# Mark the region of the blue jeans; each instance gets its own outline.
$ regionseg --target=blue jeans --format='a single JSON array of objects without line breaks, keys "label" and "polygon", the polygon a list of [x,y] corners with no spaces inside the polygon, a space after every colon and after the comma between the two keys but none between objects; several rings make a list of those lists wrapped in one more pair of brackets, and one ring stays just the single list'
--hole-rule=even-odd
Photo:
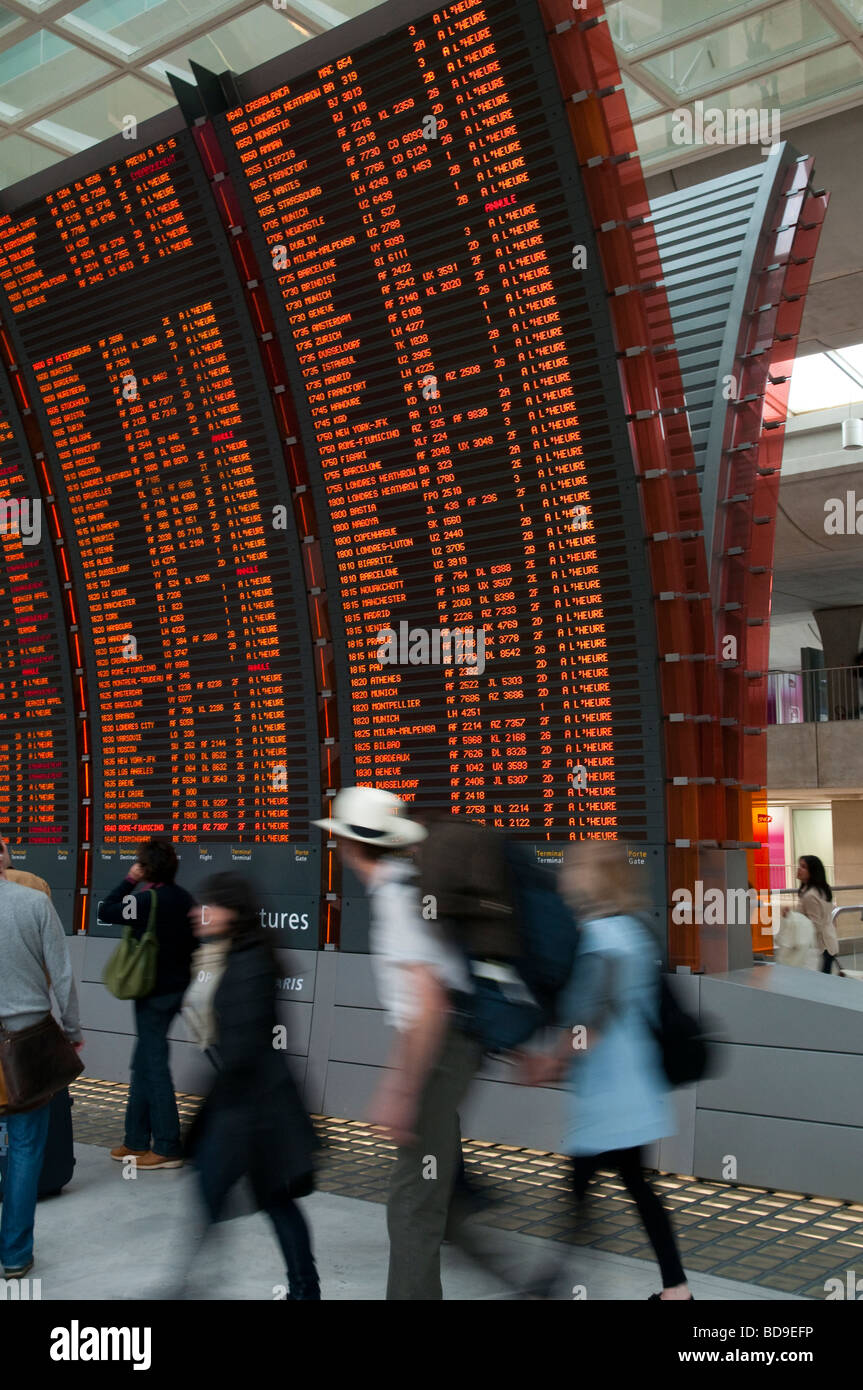
[{"label": "blue jeans", "polygon": [[131,1064],[132,1073],[125,1118],[125,1147],[140,1151],[150,1150],[166,1158],[178,1158],[182,1155],[179,1118],[169,1065],[168,1029],[181,1004],[183,996],[181,992],[152,996],[135,1001],[137,1041]]},{"label": "blue jeans", "polygon": [[5,1180],[0,1218],[0,1262],[7,1270],[27,1265],[32,1256],[35,1215],[39,1180],[49,1128],[50,1103],[26,1113],[6,1115],[5,1120],[8,1132],[8,1148]]}]

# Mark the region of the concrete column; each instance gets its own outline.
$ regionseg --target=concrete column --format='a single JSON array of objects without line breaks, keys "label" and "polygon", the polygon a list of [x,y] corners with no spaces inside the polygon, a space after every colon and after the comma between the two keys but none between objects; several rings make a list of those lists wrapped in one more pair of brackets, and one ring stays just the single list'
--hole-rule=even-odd
[{"label": "concrete column", "polygon": [[829,719],[856,718],[860,699],[859,683],[854,673],[846,671],[838,672],[834,669],[854,667],[860,647],[861,625],[863,621],[863,606],[857,606],[816,610],[813,614],[821,635],[824,652],[824,667],[835,672],[827,677],[827,711]]},{"label": "concrete column", "polygon": [[[699,926],[702,967],[707,975],[751,967],[753,961],[752,934],[748,913],[732,911],[728,916],[739,916],[740,920],[728,921],[714,925],[703,923]],[[729,890],[746,892],[749,886],[747,875],[747,858],[744,850],[702,849],[699,853],[699,868],[705,897],[711,889],[718,889],[723,894],[727,906],[734,909],[742,899],[728,898]]]}]

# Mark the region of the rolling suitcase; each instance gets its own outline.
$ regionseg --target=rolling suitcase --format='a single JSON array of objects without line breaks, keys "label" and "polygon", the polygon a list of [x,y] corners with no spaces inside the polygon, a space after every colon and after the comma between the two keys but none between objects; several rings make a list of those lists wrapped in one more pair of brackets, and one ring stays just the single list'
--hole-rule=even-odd
[{"label": "rolling suitcase", "polygon": [[[75,1164],[71,1113],[72,1099],[67,1087],[54,1096],[50,1103],[49,1129],[38,1187],[39,1198],[59,1194],[71,1179]],[[0,1118],[0,1200],[2,1200],[7,1154],[7,1136],[5,1123]]]}]

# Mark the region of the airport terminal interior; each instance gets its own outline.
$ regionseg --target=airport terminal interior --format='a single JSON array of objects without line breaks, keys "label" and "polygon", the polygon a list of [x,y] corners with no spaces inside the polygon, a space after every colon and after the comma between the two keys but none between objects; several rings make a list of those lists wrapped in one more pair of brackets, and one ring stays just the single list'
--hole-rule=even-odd
[{"label": "airport terminal interior", "polygon": [[[0,1024],[0,1266],[45,1301],[184,1297],[212,1300],[559,1299],[796,1302],[863,1297],[863,187],[863,5],[853,0],[416,0],[0,0]],[[47,942],[57,1045],[75,1043],[83,1070],[16,1110],[10,1038],[39,1018],[21,955]],[[221,1161],[247,1199],[232,1219],[206,1195]],[[285,1152],[313,1155],[265,1200],[259,1149],[271,1179],[284,1129]],[[256,1026],[265,1049],[231,1073],[231,1047]],[[568,957],[544,995],[535,982],[566,935]],[[263,1005],[252,1002],[254,952],[270,961]],[[144,969],[148,983],[117,985],[119,959]],[[192,1261],[204,1195],[213,1228]]]}]

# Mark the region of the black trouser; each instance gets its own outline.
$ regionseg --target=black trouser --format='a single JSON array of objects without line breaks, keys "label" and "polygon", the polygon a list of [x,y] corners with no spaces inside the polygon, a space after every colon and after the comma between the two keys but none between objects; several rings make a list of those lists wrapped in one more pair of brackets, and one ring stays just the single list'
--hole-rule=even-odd
[{"label": "black trouser", "polygon": [[636,1206],[660,1267],[664,1288],[670,1288],[686,1282],[669,1219],[661,1201],[645,1178],[643,1170],[643,1151],[638,1146],[594,1155],[577,1155],[573,1157],[573,1186],[579,1205],[583,1202],[590,1180],[597,1168],[609,1167],[617,1170]]},{"label": "black trouser", "polygon": [[833,964],[836,963],[839,969],[838,956],[833,956],[825,949],[822,954],[822,964],[821,969],[822,973],[832,973]]},{"label": "black trouser", "polygon": [[272,1223],[285,1260],[288,1277],[289,1299],[293,1301],[320,1300],[320,1287],[315,1261],[313,1256],[308,1226],[302,1213],[296,1204],[286,1193],[269,1202],[264,1208]]},{"label": "black trouser", "polygon": [[[288,1296],[290,1300],[320,1300],[319,1282],[307,1222],[286,1187],[269,1194],[263,1192],[257,1203],[271,1221],[285,1260],[288,1279]],[[242,1159],[225,1169],[225,1145],[230,1142],[230,1135],[216,1130],[205,1123],[194,1154],[198,1169],[199,1186],[208,1225],[221,1219],[234,1182],[246,1176]]]}]

